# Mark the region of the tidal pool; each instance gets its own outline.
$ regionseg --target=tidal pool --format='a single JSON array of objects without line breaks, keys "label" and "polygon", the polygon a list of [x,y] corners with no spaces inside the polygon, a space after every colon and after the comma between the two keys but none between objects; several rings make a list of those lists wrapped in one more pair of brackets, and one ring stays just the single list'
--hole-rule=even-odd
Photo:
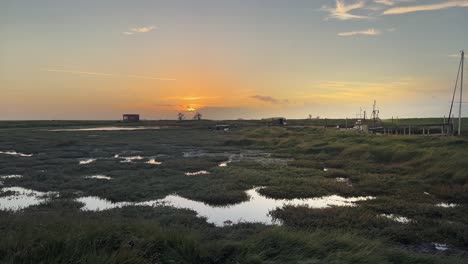
[{"label": "tidal pool", "polygon": [[382,214],[379,216],[381,216],[388,219],[392,220],[396,222],[404,224],[408,224],[409,223],[414,221],[406,217],[402,216],[400,216],[392,214]]},{"label": "tidal pool", "polygon": [[443,251],[445,251],[449,249],[448,245],[447,244],[439,243],[432,243],[436,250]]},{"label": "tidal pool", "polygon": [[436,204],[436,207],[449,208],[453,208],[458,206],[457,204],[449,203],[440,203]]},{"label": "tidal pool", "polygon": [[192,172],[186,172],[185,175],[188,176],[206,175],[210,174],[210,172],[203,170],[202,171]]},{"label": "tidal pool", "polygon": [[183,208],[192,210],[197,212],[198,216],[207,217],[207,222],[215,224],[217,226],[221,226],[243,222],[252,222],[261,223],[269,225],[275,224],[279,224],[270,216],[269,212],[284,205],[303,206],[307,206],[311,208],[325,208],[333,206],[345,206],[352,207],[357,205],[356,202],[374,199],[374,197],[357,197],[347,198],[335,195],[305,199],[293,199],[289,200],[283,199],[274,199],[263,196],[258,193],[258,187],[245,192],[250,197],[249,201],[229,206],[211,206],[201,202],[192,200],[176,195],[169,195],[162,199],[136,203],[126,202],[113,203],[107,200],[97,197],[84,197],[76,199],[83,204],[82,210],[87,211],[98,211],[105,210],[127,206],[170,206],[176,208]]},{"label": "tidal pool", "polygon": [[157,159],[155,159],[154,158],[149,160],[145,163],[149,164],[156,165],[160,165],[163,163],[155,160]]},{"label": "tidal pool", "polygon": [[23,157],[31,157],[34,155],[32,154],[27,154],[21,153],[14,151],[0,151],[0,154],[9,155],[11,155]]},{"label": "tidal pool", "polygon": [[350,179],[348,178],[336,177],[338,178],[335,178],[336,181],[341,183],[345,183],[346,185],[350,187],[353,186]]},{"label": "tidal pool", "polygon": [[191,150],[189,151],[183,152],[183,157],[188,158],[213,157],[225,157],[229,159],[225,162],[223,162],[218,165],[220,167],[227,167],[228,163],[245,161],[255,162],[259,163],[263,165],[279,165],[283,166],[293,159],[284,158],[280,158],[272,157],[271,153],[267,153],[258,151],[253,151],[251,150],[238,153],[220,152],[222,153],[207,152],[200,150]]},{"label": "tidal pool", "polygon": [[11,192],[11,195],[5,196],[0,197],[0,210],[9,210],[16,211],[35,205],[48,202],[51,196],[55,196],[59,195],[55,192],[41,192],[23,188],[21,187],[9,187],[0,189],[0,193]]},{"label": "tidal pool", "polygon": [[24,176],[20,175],[2,175],[4,176],[0,176],[0,179],[8,179],[17,178],[21,178]]},{"label": "tidal pool", "polygon": [[131,156],[127,157],[118,157],[124,160],[121,161],[121,163],[130,163],[134,161],[135,160],[141,160],[145,159],[141,156]]},{"label": "tidal pool", "polygon": [[219,163],[218,167],[227,167],[229,162],[222,162],[220,163]]},{"label": "tidal pool", "polygon": [[102,175],[92,175],[90,176],[85,176],[85,178],[90,179],[95,179],[106,180],[110,180],[113,178],[108,176]]},{"label": "tidal pool", "polygon": [[134,203],[128,202],[122,202],[114,203],[104,199],[102,199],[98,197],[92,196],[88,196],[90,197],[81,197],[76,199],[76,202],[77,201],[84,204],[84,205],[81,209],[81,210],[86,211],[99,211],[106,210],[123,207],[123,206],[127,206],[134,205]]},{"label": "tidal pool", "polygon": [[82,165],[89,164],[96,161],[96,159],[84,159],[79,161],[79,165]]},{"label": "tidal pool", "polygon": [[160,129],[163,127],[159,126],[151,126],[125,127],[110,126],[108,127],[102,127],[82,128],[60,129],[47,130],[50,131],[56,132],[71,131],[123,131],[142,130],[151,130]]}]

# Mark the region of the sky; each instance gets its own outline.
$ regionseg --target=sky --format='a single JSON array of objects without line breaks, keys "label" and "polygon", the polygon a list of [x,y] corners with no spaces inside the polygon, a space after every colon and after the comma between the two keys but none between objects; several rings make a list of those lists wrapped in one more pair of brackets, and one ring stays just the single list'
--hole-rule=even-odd
[{"label": "sky", "polygon": [[[175,119],[180,111],[190,118],[198,111],[207,119],[248,119],[272,117],[305,118],[309,116],[325,118],[355,118],[361,109],[370,113],[375,99],[382,118],[400,117],[440,117],[448,114],[462,48],[468,51],[468,0],[170,0],[136,1],[106,0],[95,1],[43,0],[0,0],[0,120],[95,120],[120,119],[123,113],[139,113],[142,119]],[[462,114],[468,117],[468,103],[466,103]],[[468,63],[464,73],[468,77]],[[468,102],[468,95],[463,100]]]}]

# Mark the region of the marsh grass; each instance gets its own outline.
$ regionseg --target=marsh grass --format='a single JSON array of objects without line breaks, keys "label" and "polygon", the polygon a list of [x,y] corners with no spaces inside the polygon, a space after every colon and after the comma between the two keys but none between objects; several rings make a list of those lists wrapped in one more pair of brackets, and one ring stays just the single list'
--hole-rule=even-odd
[{"label": "marsh grass", "polygon": [[[466,138],[436,137],[371,136],[315,127],[313,123],[302,126],[286,128],[258,126],[259,121],[239,121],[238,127],[227,133],[219,133],[209,128],[217,122],[145,122],[141,125],[170,125],[169,129],[141,131],[124,131],[48,132],[50,128],[114,125],[118,122],[5,122],[0,130],[0,150],[14,150],[26,153],[34,153],[33,157],[17,157],[0,155],[0,175],[21,174],[23,178],[2,180],[5,186],[19,186],[40,191],[59,191],[61,196],[48,203],[29,208],[19,213],[0,212],[0,263],[266,263],[466,263],[466,254],[458,255],[452,251],[422,253],[414,249],[423,243],[446,243],[452,248],[466,249],[468,245],[468,195],[468,142]],[[169,208],[128,207],[95,213],[81,212],[75,198],[85,196],[97,196],[113,201],[144,201],[162,198],[173,193],[212,205],[229,205],[249,200],[244,191],[259,186],[262,195],[279,199],[308,198],[336,194],[344,196],[377,196],[375,200],[359,202],[357,207],[316,209],[301,207],[285,207],[274,210],[271,214],[282,222],[283,226],[266,226],[258,224],[241,224],[219,228],[207,223],[192,211]],[[218,167],[219,162],[226,161],[226,155],[203,157],[183,157],[185,151],[201,151],[212,153],[238,153],[249,150],[271,153],[273,157],[289,159],[288,164],[262,163],[251,160],[229,163],[227,167]],[[382,218],[380,214],[393,214],[407,217],[415,221],[406,225]],[[141,155],[144,160],[125,163],[113,158],[117,153],[123,156]],[[83,176],[101,174],[112,177],[113,181],[91,181]],[[184,172],[206,170],[211,174],[188,177]],[[441,208],[434,205],[441,202],[457,203],[456,208]],[[96,162],[85,165],[77,164],[81,158],[97,158]],[[157,166],[144,163],[151,156],[163,163]],[[353,186],[338,182],[334,178],[348,178]]]}]

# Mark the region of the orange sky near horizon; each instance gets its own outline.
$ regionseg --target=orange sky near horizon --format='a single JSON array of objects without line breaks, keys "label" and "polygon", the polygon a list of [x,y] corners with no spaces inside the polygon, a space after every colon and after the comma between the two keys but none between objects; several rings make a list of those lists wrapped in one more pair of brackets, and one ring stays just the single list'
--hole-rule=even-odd
[{"label": "orange sky near horizon", "polygon": [[[0,34],[4,37],[0,43],[0,120],[23,119],[120,119],[123,113],[139,113],[145,119],[175,119],[180,111],[187,112],[188,117],[198,110],[205,118],[216,119],[258,118],[276,116],[291,118],[305,118],[309,116],[334,117],[354,117],[360,108],[370,111],[375,99],[383,117],[402,116],[443,116],[449,108],[458,61],[457,51],[468,44],[466,29],[468,22],[468,8],[455,6],[428,11],[408,12],[393,8],[412,5],[411,10],[419,10],[421,4],[438,0],[420,0],[395,2],[393,7],[374,1],[364,1],[363,7],[343,11],[331,0],[301,1],[293,4],[278,0],[264,1],[150,1],[134,4],[129,1],[73,1],[59,2],[50,0],[25,2],[8,0],[0,4]],[[353,1],[344,1],[345,7]]]}]

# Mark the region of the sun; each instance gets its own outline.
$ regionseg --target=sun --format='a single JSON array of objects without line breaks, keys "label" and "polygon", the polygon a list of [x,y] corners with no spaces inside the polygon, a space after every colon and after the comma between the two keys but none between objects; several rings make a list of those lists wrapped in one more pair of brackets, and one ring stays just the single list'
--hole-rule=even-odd
[{"label": "sun", "polygon": [[192,105],[188,105],[187,107],[187,111],[192,112],[196,111],[196,108]]}]

